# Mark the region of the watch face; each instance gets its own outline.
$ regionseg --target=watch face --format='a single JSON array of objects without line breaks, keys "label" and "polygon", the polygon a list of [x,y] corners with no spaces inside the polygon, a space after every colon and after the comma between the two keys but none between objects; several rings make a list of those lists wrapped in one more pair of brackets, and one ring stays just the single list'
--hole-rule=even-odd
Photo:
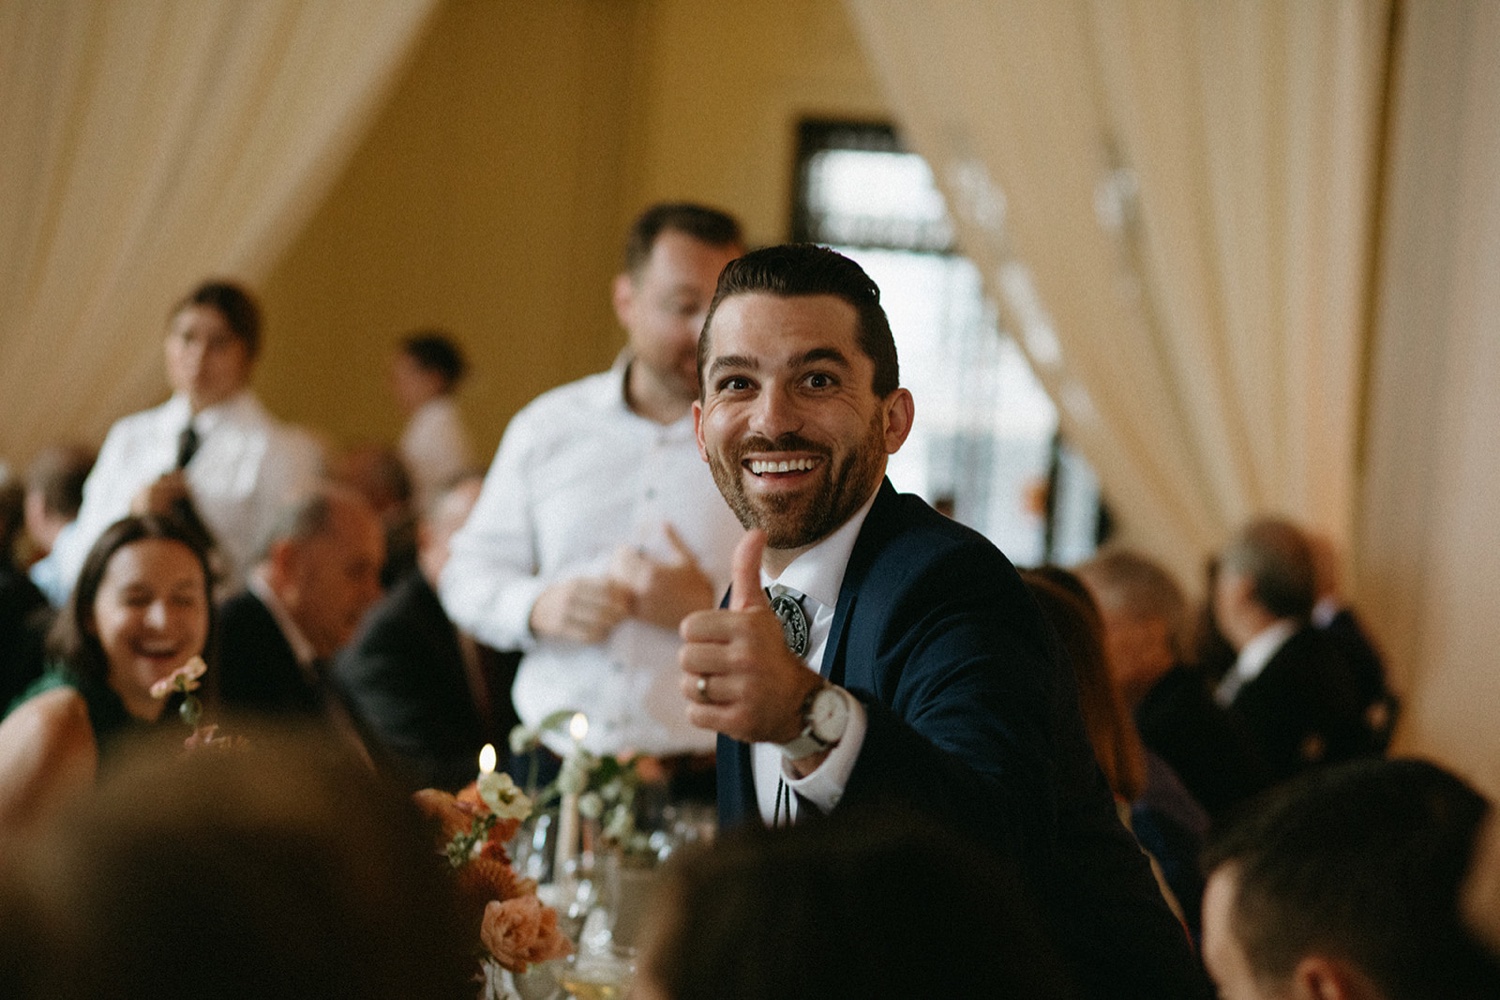
[{"label": "watch face", "polygon": [[831,687],[827,687],[818,693],[811,704],[808,718],[813,734],[819,739],[828,743],[837,742],[842,736],[848,720],[848,706],[843,695]]}]

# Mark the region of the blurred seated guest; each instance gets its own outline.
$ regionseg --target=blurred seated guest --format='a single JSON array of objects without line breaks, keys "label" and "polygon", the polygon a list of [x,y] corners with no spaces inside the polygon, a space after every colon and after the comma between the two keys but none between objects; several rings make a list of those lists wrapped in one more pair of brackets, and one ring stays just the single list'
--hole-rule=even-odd
[{"label": "blurred seated guest", "polygon": [[1097,760],[1116,801],[1122,819],[1152,859],[1163,894],[1195,939],[1199,932],[1199,912],[1203,885],[1197,862],[1209,818],[1167,763],[1145,749],[1122,697],[1113,685],[1099,613],[1082,582],[1070,572],[1051,566],[1022,572],[1022,577],[1043,614],[1056,633],[1076,679],[1082,718]]},{"label": "blurred seated guest", "polygon": [[477,929],[459,926],[450,880],[431,861],[431,847],[409,802],[348,759],[328,756],[326,741],[236,727],[245,746],[225,751],[198,750],[182,755],[127,754],[96,791],[28,842],[10,847],[0,890],[0,992],[16,1000],[111,997],[164,999],[210,997],[220,1000],[397,1000],[474,997],[469,950]]},{"label": "blurred seated guest", "polygon": [[28,570],[31,579],[42,591],[53,606],[59,607],[65,602],[72,580],[63,582],[53,550],[60,536],[72,530],[82,503],[83,487],[96,458],[94,450],[78,445],[54,445],[44,449],[35,456],[26,471],[25,524],[36,558]]},{"label": "blurred seated guest", "polygon": [[393,447],[373,442],[363,442],[342,450],[330,461],[329,478],[350,487],[364,496],[375,510],[382,523],[386,540],[386,560],[381,573],[382,588],[388,588],[417,566],[417,518],[426,509],[414,507],[411,479],[406,466]]},{"label": "blurred seated guest", "polygon": [[1215,688],[1215,698],[1246,728],[1271,781],[1282,780],[1317,764],[1346,759],[1376,750],[1376,741],[1368,727],[1351,670],[1339,647],[1309,623],[1315,595],[1312,550],[1300,529],[1283,519],[1259,519],[1242,528],[1222,551],[1212,599],[1215,622],[1238,654],[1234,665]]},{"label": "blurred seated guest", "polygon": [[384,538],[377,516],[365,499],[346,487],[326,483],[298,503],[283,510],[248,581],[247,590],[226,601],[221,608],[220,647],[220,690],[225,710],[322,720],[346,737],[356,738],[347,711],[332,693],[326,679],[332,655],[350,640],[364,613],[380,596],[378,573],[383,560]]},{"label": "blurred seated guest", "polygon": [[391,388],[408,421],[399,443],[400,456],[410,474],[416,511],[425,512],[442,489],[462,473],[474,467],[474,453],[453,395],[467,372],[467,361],[452,336],[442,330],[421,330],[405,336],[391,366]]},{"label": "blurred seated guest", "polygon": [[1200,805],[1213,815],[1255,793],[1264,785],[1249,737],[1213,698],[1201,672],[1185,662],[1182,648],[1188,603],[1169,572],[1137,552],[1112,547],[1075,568],[1096,603],[1102,619],[1109,664],[1116,688],[1128,704],[1145,745],[1175,772]]},{"label": "blurred seated guest", "polygon": [[430,513],[418,526],[418,567],[402,577],[365,618],[353,641],[336,656],[332,677],[366,732],[379,742],[383,754],[415,788],[431,786],[456,789],[474,778],[478,752],[486,742],[505,748],[507,734],[516,721],[509,703],[509,683],[488,669],[499,657],[459,632],[445,614],[434,588],[448,556],[450,536],[462,525],[479,494],[483,478],[477,475],[460,480],[439,496]]},{"label": "blurred seated guest", "polygon": [[679,853],[665,870],[645,936],[633,996],[645,1000],[835,1000],[880,997],[974,997],[1046,1000],[1075,996],[1040,929],[1045,920],[1025,902],[1018,881],[994,858],[929,821],[910,818],[898,811],[857,818],[841,813],[822,821],[776,829],[742,828],[709,848]]},{"label": "blurred seated guest", "polygon": [[1329,536],[1310,532],[1307,537],[1313,554],[1317,598],[1311,613],[1312,624],[1340,647],[1352,670],[1360,702],[1365,708],[1366,720],[1381,749],[1389,745],[1399,707],[1399,700],[1389,686],[1382,657],[1341,593],[1340,582],[1339,553]]},{"label": "blurred seated guest", "polygon": [[27,575],[18,556],[24,519],[24,485],[0,462],[0,710],[43,672],[43,639],[50,621],[50,607],[46,598]]},{"label": "blurred seated guest", "polygon": [[[54,630],[55,665],[26,692],[0,725],[0,831],[28,826],[90,781],[121,735],[161,723],[181,728],[165,699],[153,695],[151,687],[205,652],[213,618],[206,555],[193,535],[173,518],[148,515],[128,517],[107,528],[88,554],[69,603]],[[188,731],[173,728],[174,744],[179,748]]]},{"label": "blurred seated guest", "polygon": [[1314,771],[1266,793],[1232,825],[1213,834],[1204,858],[1209,877],[1204,906],[1204,959],[1224,998],[1273,1000],[1475,1000],[1500,996],[1500,967],[1460,923],[1459,890],[1487,805],[1481,796],[1456,777],[1428,763],[1412,760],[1364,760]]},{"label": "blurred seated guest", "polygon": [[88,480],[75,528],[57,540],[58,571],[69,587],[85,554],[106,525],[129,513],[170,513],[199,521],[216,546],[216,561],[228,593],[238,589],[256,556],[256,547],[282,505],[305,495],[315,483],[321,458],[318,445],[305,433],[277,422],[264,408],[249,387],[260,345],[261,323],[258,305],[241,286],[212,280],[197,287],[172,309],[165,339],[166,373],[174,395],[158,407],[125,417],[110,429]]},{"label": "blurred seated guest", "polygon": [[1466,876],[1461,899],[1461,904],[1468,926],[1488,947],[1492,956],[1500,957],[1500,823],[1492,810],[1477,840],[1472,863]]}]

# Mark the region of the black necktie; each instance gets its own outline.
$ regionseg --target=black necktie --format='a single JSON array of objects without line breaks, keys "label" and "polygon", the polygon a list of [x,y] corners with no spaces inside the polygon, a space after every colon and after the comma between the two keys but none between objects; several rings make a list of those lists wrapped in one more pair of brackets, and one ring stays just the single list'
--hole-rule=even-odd
[{"label": "black necktie", "polygon": [[190,421],[179,435],[175,468],[179,470],[184,469],[192,459],[200,445],[200,437]]}]

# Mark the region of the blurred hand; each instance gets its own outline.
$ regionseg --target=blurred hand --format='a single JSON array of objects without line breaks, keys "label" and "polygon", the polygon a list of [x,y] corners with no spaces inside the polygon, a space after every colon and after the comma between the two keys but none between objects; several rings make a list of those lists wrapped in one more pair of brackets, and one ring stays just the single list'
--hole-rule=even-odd
[{"label": "blurred hand", "polygon": [[190,498],[186,477],[183,471],[175,470],[161,475],[141,489],[132,500],[130,509],[132,514],[139,515],[149,514],[166,515],[171,513],[179,500]]},{"label": "blurred hand", "polygon": [[593,644],[603,641],[615,627],[630,614],[633,596],[628,588],[611,579],[579,577],[554,584],[543,591],[534,604],[530,616],[530,626],[533,634],[540,638],[564,639],[584,644]]},{"label": "blurred hand", "polygon": [[[766,540],[764,532],[755,530],[748,532],[735,551],[731,594],[728,609],[695,612],[683,620],[680,630],[684,643],[678,656],[683,672],[680,688],[688,702],[687,717],[694,725],[721,733],[744,742],[788,743],[802,731],[801,707],[807,696],[822,680],[787,648],[781,625],[760,585],[759,569]],[[699,678],[706,679],[705,691],[699,692]]]},{"label": "blurred hand", "polygon": [[712,583],[700,568],[695,556],[670,524],[664,524],[664,534],[673,551],[668,559],[659,561],[638,548],[622,547],[616,551],[610,575],[612,579],[629,589],[633,596],[631,616],[673,631],[689,613],[714,607],[716,599]]}]

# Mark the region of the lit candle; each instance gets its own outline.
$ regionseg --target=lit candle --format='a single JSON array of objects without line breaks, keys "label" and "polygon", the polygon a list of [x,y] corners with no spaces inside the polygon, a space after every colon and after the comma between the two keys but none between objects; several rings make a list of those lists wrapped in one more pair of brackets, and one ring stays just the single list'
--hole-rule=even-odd
[{"label": "lit candle", "polygon": [[[579,846],[579,794],[582,789],[572,788],[565,791],[561,800],[560,815],[553,876],[555,882],[572,878],[570,869],[577,857]],[[569,723],[569,733],[573,741],[573,750],[563,768],[565,774],[579,765],[578,755],[588,729],[588,719],[582,712],[576,712]]]},{"label": "lit candle", "polygon": [[482,774],[488,774],[494,772],[497,761],[497,752],[492,744],[486,743],[479,754],[479,766]]}]

